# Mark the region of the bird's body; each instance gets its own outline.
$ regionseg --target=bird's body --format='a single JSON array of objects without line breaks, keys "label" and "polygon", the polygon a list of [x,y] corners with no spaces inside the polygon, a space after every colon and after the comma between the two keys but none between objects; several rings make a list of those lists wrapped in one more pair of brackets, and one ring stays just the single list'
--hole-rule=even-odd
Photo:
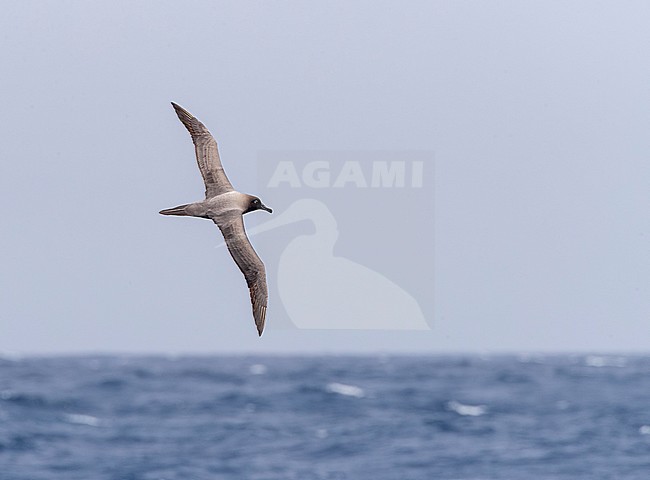
[{"label": "bird's body", "polygon": [[[180,206],[175,208],[161,211],[161,213],[169,215],[179,215],[192,216],[211,219],[215,221],[226,217],[233,213],[241,215],[246,211],[251,200],[252,196],[248,195],[232,190],[202,201]],[[172,210],[178,212],[173,214]]]},{"label": "bird's body", "polygon": [[264,328],[268,297],[264,264],[257,255],[246,235],[243,220],[243,214],[257,210],[265,210],[271,213],[271,209],[265,206],[257,197],[236,191],[228,179],[221,164],[216,141],[201,122],[180,106],[172,104],[179,118],[190,133],[195,147],[197,162],[206,187],[205,200],[160,211],[164,215],[190,216],[211,219],[220,229],[230,253],[244,275],[249,288],[253,310],[253,315],[260,337]]}]

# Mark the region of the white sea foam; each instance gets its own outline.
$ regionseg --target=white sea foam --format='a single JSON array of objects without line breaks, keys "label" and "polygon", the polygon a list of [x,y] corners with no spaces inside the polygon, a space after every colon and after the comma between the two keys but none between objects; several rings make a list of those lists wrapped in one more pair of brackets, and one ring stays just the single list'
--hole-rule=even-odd
[{"label": "white sea foam", "polygon": [[486,406],[482,405],[466,405],[456,401],[452,400],[447,403],[447,408],[452,411],[462,416],[481,416],[487,412]]},{"label": "white sea foam", "polygon": [[592,355],[589,355],[584,358],[584,365],[592,367],[615,367],[622,368],[626,366],[626,359],[623,357],[612,357]]},{"label": "white sea foam", "polygon": [[358,398],[361,398],[365,396],[364,390],[357,386],[349,385],[334,382],[328,384],[326,388],[329,393],[335,393],[346,396],[350,396]]},{"label": "white sea foam", "polygon": [[93,416],[82,414],[66,414],[65,419],[70,423],[91,426],[95,427],[99,426],[101,422],[99,418]]},{"label": "white sea foam", "polygon": [[262,375],[266,373],[268,369],[265,365],[261,364],[254,364],[249,366],[249,373],[253,375]]},{"label": "white sea foam", "polygon": [[644,425],[639,428],[639,433],[643,435],[650,435],[650,425]]}]

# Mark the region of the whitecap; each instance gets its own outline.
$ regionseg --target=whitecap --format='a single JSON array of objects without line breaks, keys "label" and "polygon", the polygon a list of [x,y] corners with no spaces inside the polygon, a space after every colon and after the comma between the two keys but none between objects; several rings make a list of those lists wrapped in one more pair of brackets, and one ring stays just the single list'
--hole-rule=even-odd
[{"label": "whitecap", "polygon": [[451,400],[447,404],[447,408],[452,411],[462,416],[481,416],[487,412],[486,406],[482,405],[466,405],[456,401]]},{"label": "whitecap", "polygon": [[643,435],[650,435],[650,425],[644,425],[639,428],[639,433]]},{"label": "whitecap", "polygon": [[602,367],[615,367],[622,368],[626,366],[626,359],[623,357],[612,357],[592,355],[589,355],[584,358],[584,363],[586,366],[599,368]]},{"label": "whitecap", "polygon": [[96,427],[100,425],[100,419],[96,417],[90,415],[80,414],[66,414],[65,418],[67,422],[75,424],[91,426]]},{"label": "whitecap", "polygon": [[268,369],[267,368],[264,364],[254,364],[249,366],[249,373],[252,375],[262,375],[266,373]]},{"label": "whitecap", "polygon": [[358,398],[361,398],[365,396],[364,390],[359,387],[352,385],[348,385],[334,382],[330,383],[326,386],[327,391],[331,393],[335,393],[346,396],[350,396]]}]

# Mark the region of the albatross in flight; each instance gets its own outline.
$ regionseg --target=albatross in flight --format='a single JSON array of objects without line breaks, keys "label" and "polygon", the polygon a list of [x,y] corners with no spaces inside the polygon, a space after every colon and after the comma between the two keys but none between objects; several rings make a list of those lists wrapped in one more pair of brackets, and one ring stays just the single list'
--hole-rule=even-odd
[{"label": "albatross in flight", "polygon": [[218,226],[222,233],[228,250],[245,277],[250,293],[254,318],[258,333],[261,337],[264,328],[268,297],[265,269],[264,265],[253,248],[244,230],[243,214],[257,210],[264,210],[272,214],[272,209],[265,206],[258,197],[236,191],[228,179],[221,164],[216,141],[204,125],[186,110],[172,102],[174,108],[179,118],[189,132],[195,147],[197,162],[205,184],[205,200],[159,211],[164,215],[191,216],[210,219]]}]

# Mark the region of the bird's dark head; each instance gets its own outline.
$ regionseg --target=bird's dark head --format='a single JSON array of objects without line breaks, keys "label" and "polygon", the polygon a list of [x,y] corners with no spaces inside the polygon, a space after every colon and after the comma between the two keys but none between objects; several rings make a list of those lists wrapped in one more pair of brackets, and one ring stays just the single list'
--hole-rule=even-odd
[{"label": "bird's dark head", "polygon": [[258,197],[253,196],[249,196],[249,202],[247,208],[244,210],[243,214],[251,212],[257,210],[264,210],[272,214],[272,209],[264,205]]}]

